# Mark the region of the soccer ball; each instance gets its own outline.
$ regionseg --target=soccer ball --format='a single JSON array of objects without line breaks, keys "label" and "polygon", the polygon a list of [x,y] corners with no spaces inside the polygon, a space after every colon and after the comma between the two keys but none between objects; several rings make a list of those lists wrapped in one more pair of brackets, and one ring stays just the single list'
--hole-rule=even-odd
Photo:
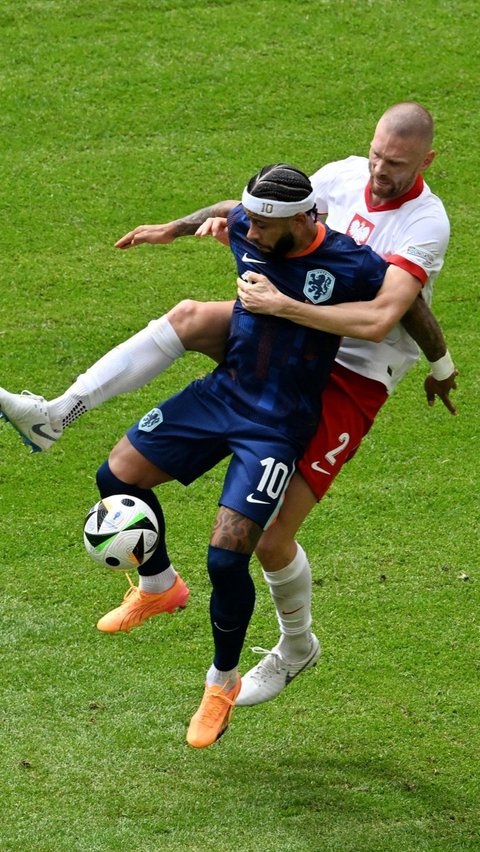
[{"label": "soccer ball", "polygon": [[125,570],[143,565],[151,556],[157,545],[159,532],[157,519],[152,509],[142,500],[130,495],[120,494],[103,498],[93,506],[86,517],[84,525],[84,544],[89,555],[97,562],[113,570]]}]

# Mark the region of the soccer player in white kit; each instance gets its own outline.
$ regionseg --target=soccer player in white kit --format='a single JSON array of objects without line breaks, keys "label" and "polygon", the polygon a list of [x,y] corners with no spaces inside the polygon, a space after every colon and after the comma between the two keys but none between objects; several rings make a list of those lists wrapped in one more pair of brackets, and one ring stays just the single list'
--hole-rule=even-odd
[{"label": "soccer player in white kit", "polygon": [[[323,412],[319,428],[298,465],[299,472],[291,483],[277,525],[264,533],[257,550],[276,608],[281,631],[280,642],[243,679],[238,705],[259,704],[274,697],[299,673],[309,667],[307,642],[310,616],[311,580],[305,553],[294,541],[295,533],[312,507],[321,499],[344,464],[353,456],[379,410],[402,377],[419,357],[418,347],[401,324],[397,324],[382,341],[343,338],[329,383],[322,396]],[[422,173],[432,160],[430,115],[416,105],[395,105],[379,122],[371,146],[369,159],[354,156],[322,167],[311,179],[318,209],[331,227],[351,235],[360,244],[367,243],[386,259],[422,282],[424,303],[430,303],[433,283],[442,268],[449,238],[449,223],[443,205],[424,182]],[[240,295],[245,308],[275,313],[295,321],[311,322],[303,305],[301,315],[269,285],[247,287],[239,281]],[[442,354],[434,368],[438,380],[448,380],[455,373],[448,352]],[[421,129],[416,133],[417,120]]]},{"label": "soccer player in white kit", "polygon": [[[306,556],[294,537],[304,518],[322,496],[369,429],[376,414],[402,376],[418,357],[418,348],[400,324],[380,343],[381,328],[374,324],[358,330],[363,340],[343,339],[332,376],[323,395],[323,415],[317,433],[290,484],[283,507],[275,525],[261,537],[257,550],[277,611],[281,634],[279,642],[244,678],[237,704],[256,704],[274,697],[296,676],[316,664],[319,654],[318,642],[310,630],[311,573]],[[318,209],[332,228],[347,232],[359,242],[366,242],[391,262],[419,280],[429,301],[431,286],[442,265],[449,238],[449,223],[441,202],[424,183],[422,173],[433,161],[431,115],[418,104],[406,103],[392,107],[379,119],[368,158],[355,157],[325,166],[312,176]],[[77,416],[113,396],[142,386],[188,349],[195,349],[220,359],[233,303],[198,303],[188,300],[106,355],[77,380],[62,396],[48,403],[42,397],[11,394],[0,390],[0,406],[5,417],[36,447],[47,450]],[[440,330],[424,299],[420,297],[402,322],[420,344],[433,369],[425,384],[430,405],[437,394],[454,414],[448,391],[455,387],[455,371]],[[148,243],[169,243],[179,236],[196,233],[222,236],[222,219],[207,220],[207,216],[225,216],[236,202],[230,200],[165,225],[139,226],[116,243],[120,249]],[[247,308],[282,315],[308,325],[315,322],[308,314],[309,306],[296,303],[295,316],[288,313],[293,308],[265,283],[239,292]],[[151,592],[129,597],[129,626],[139,625],[155,611]]]}]

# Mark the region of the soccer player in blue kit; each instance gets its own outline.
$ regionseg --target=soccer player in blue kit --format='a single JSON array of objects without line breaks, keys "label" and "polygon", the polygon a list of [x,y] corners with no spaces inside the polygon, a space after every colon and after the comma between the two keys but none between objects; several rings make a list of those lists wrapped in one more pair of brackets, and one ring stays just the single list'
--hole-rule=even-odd
[{"label": "soccer player in blue kit", "polygon": [[[171,589],[170,608],[185,604],[189,590],[170,564],[165,545],[165,520],[153,487],[175,479],[186,486],[231,454],[208,551],[207,567],[212,586],[210,609],[215,659],[207,673],[205,691],[200,707],[190,722],[186,741],[195,748],[213,744],[227,728],[241,684],[237,666],[254,605],[255,591],[248,564],[262,531],[275,517],[298,458],[314,432],[321,413],[321,396],[339,345],[339,336],[274,317],[245,311],[238,299],[234,308],[224,361],[211,373],[151,410],[121,439],[96,474],[101,497],[117,493],[133,494],[145,500],[157,514],[161,533],[158,548],[140,574],[163,578],[165,591]],[[232,209],[228,219],[229,238],[239,275],[248,280],[249,272],[261,270],[282,292],[299,301],[328,307],[334,321],[336,303],[372,300],[395,271],[368,247],[360,247],[350,238],[317,222],[311,183],[306,175],[290,166],[281,164],[265,167],[251,179],[242,196],[242,204]],[[116,617],[119,608],[102,617],[98,626],[109,631],[102,622]]]}]

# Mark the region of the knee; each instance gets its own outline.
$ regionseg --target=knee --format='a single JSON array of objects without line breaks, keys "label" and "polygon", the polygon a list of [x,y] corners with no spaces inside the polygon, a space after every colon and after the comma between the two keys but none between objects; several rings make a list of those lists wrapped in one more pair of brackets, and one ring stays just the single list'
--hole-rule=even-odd
[{"label": "knee", "polygon": [[234,584],[238,582],[238,578],[242,576],[250,578],[249,569],[250,555],[235,552],[211,545],[209,545],[207,559],[207,567],[210,579],[214,588],[223,587],[227,590],[232,589]]},{"label": "knee", "polygon": [[107,460],[99,467],[96,473],[96,483],[102,497],[109,496],[113,494],[126,492],[131,488],[135,488],[136,483],[130,481],[131,477],[126,476],[121,466],[115,465],[115,447]]},{"label": "knee", "polygon": [[294,558],[296,553],[297,547],[295,540],[288,534],[284,533],[280,522],[278,521],[263,533],[256,546],[255,553],[265,572],[279,570],[289,564]]},{"label": "knee", "polygon": [[136,472],[135,461],[135,452],[125,436],[113,447],[108,458],[108,466],[113,475],[121,481],[129,482],[132,484],[137,484],[135,475],[131,476]]},{"label": "knee", "polygon": [[269,530],[263,533],[255,549],[255,553],[262,566],[266,571],[271,570],[272,564],[274,564],[277,557],[278,547],[278,543],[271,535]]},{"label": "knee", "polygon": [[[149,490],[161,481],[167,481],[159,476],[160,471],[140,453],[135,449],[125,435],[113,448],[106,462],[101,465],[97,472],[96,480],[102,496],[114,493],[130,492],[131,488],[145,489]],[[116,490],[106,490],[115,487]]]},{"label": "knee", "polygon": [[181,341],[186,350],[196,351],[209,357],[218,363],[223,359],[226,341],[231,318],[233,302],[200,302],[188,299],[182,301],[167,314],[167,318]]},{"label": "knee", "polygon": [[194,348],[199,329],[202,325],[202,313],[203,303],[190,299],[184,299],[168,312],[167,317],[181,341],[186,350]]},{"label": "knee", "polygon": [[227,612],[242,612],[248,622],[253,611],[255,599],[255,587],[249,571],[250,556],[210,545],[208,549],[207,566],[210,579],[212,584],[214,605],[218,611]]}]

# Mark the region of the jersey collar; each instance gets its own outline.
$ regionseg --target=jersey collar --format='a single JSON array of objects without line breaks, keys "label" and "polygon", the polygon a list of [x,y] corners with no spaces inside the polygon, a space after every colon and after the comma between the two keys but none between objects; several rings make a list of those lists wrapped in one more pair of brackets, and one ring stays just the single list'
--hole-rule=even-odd
[{"label": "jersey collar", "polygon": [[306,256],[314,251],[321,245],[325,238],[326,230],[325,226],[320,222],[316,222],[317,234],[312,242],[307,248],[300,252],[291,252],[286,255],[287,258],[294,258]]},{"label": "jersey collar", "polygon": [[423,176],[419,173],[413,186],[403,195],[384,204],[373,206],[371,198],[372,198],[370,182],[367,183],[365,190],[365,200],[367,208],[369,212],[380,212],[394,210],[399,208],[406,202],[416,198],[420,195],[424,187],[424,183]]}]

